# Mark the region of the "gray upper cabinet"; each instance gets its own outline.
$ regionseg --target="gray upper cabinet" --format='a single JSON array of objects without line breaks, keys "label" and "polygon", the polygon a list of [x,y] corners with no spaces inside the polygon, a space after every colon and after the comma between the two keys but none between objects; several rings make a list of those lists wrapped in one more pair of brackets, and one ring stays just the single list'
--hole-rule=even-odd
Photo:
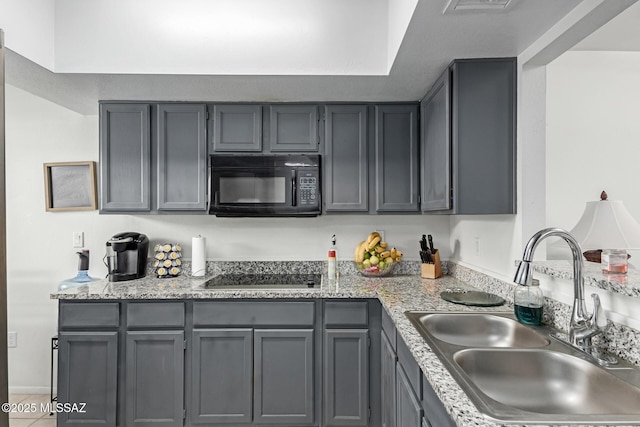
[{"label": "gray upper cabinet", "polygon": [[411,104],[405,105],[376,105],[375,110],[375,188],[376,212],[418,212],[419,163],[418,156],[418,106]]},{"label": "gray upper cabinet", "polygon": [[159,211],[192,210],[206,210],[206,182],[207,170],[206,123],[206,106],[202,104],[159,104],[157,108],[157,207]]},{"label": "gray upper cabinet", "polygon": [[[514,214],[516,207],[515,187],[516,107],[516,59],[511,58],[455,60],[422,102],[423,124],[422,142],[423,152],[423,211],[442,211],[455,214]],[[449,191],[443,191],[447,180],[446,168],[451,168],[451,181]],[[450,97],[450,103],[447,107],[445,93]],[[445,204],[448,193],[450,205]],[[450,161],[445,160],[450,153]],[[452,89],[447,89],[449,83]]]},{"label": "gray upper cabinet", "polygon": [[271,105],[269,109],[270,115],[269,148],[271,152],[317,152],[319,148],[318,117],[318,109],[317,105]]},{"label": "gray upper cabinet", "polygon": [[150,104],[113,104],[105,103],[100,105],[100,212],[147,212],[151,210],[150,193],[151,166],[150,111]]},{"label": "gray upper cabinet", "polygon": [[250,423],[252,415],[253,353],[253,330],[249,328],[218,328],[216,329],[197,329],[193,331],[193,340],[190,411],[192,424],[223,424]]},{"label": "gray upper cabinet", "polygon": [[450,170],[451,162],[450,125],[451,121],[450,96],[451,91],[449,73],[445,72],[438,80],[430,91],[421,102],[421,177],[422,188],[421,207],[422,211],[443,210],[450,209],[451,205],[450,191],[451,187],[451,175]]},{"label": "gray upper cabinet", "polygon": [[212,148],[214,152],[260,152],[262,149],[262,106],[253,104],[217,104],[213,106],[212,136],[213,146]]},{"label": "gray upper cabinet", "polygon": [[58,412],[57,425],[61,426],[116,427],[118,348],[118,331],[91,332],[61,332],[57,335],[59,339],[58,368],[58,402],[74,404],[80,402],[86,403],[85,412]]},{"label": "gray upper cabinet", "polygon": [[150,425],[172,427],[183,427],[183,416],[184,352],[184,331],[126,331],[126,389],[125,393],[126,407],[126,425],[134,427]]},{"label": "gray upper cabinet", "polygon": [[369,192],[368,179],[367,105],[330,105],[325,107],[325,146],[326,154],[324,164],[324,188],[325,212],[338,212],[342,211],[355,212],[365,212],[369,211],[368,198]]}]

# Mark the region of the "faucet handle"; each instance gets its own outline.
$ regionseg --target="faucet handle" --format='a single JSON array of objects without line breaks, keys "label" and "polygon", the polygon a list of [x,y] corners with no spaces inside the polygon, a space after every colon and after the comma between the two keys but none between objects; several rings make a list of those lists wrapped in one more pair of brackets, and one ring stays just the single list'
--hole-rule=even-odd
[{"label": "faucet handle", "polygon": [[593,313],[590,320],[591,325],[594,329],[603,333],[608,329],[609,323],[604,310],[602,307],[599,296],[594,293],[591,295],[593,302]]}]

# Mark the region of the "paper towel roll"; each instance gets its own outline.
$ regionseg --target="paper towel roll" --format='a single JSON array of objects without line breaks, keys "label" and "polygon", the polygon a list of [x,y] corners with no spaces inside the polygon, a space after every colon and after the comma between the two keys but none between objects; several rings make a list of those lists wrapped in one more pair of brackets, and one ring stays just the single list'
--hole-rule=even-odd
[{"label": "paper towel roll", "polygon": [[192,276],[199,277],[203,277],[206,273],[206,238],[199,236],[192,238]]}]

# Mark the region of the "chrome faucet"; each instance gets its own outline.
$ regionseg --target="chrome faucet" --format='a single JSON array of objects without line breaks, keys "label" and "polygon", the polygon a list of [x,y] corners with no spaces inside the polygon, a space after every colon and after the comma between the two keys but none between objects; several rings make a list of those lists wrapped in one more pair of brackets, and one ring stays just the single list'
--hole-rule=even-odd
[{"label": "chrome faucet", "polygon": [[530,285],[532,278],[532,268],[531,264],[535,250],[540,242],[548,237],[561,237],[571,248],[573,260],[574,298],[569,330],[569,343],[575,347],[592,355],[602,364],[615,364],[615,359],[592,347],[592,337],[605,333],[609,324],[597,294],[592,294],[593,304],[593,313],[588,316],[584,298],[584,284],[582,272],[583,268],[582,252],[579,244],[571,234],[561,228],[548,228],[539,231],[533,235],[526,245],[523,256],[515,275],[514,282],[520,285]]}]

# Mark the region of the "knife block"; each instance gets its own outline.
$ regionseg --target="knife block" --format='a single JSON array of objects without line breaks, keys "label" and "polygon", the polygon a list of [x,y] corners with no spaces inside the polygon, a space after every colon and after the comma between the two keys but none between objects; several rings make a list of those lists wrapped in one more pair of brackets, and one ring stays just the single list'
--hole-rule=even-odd
[{"label": "knife block", "polygon": [[439,250],[436,249],[432,256],[434,260],[434,264],[427,264],[425,263],[421,264],[421,277],[423,278],[434,279],[438,278],[442,276],[442,268],[439,254]]}]

